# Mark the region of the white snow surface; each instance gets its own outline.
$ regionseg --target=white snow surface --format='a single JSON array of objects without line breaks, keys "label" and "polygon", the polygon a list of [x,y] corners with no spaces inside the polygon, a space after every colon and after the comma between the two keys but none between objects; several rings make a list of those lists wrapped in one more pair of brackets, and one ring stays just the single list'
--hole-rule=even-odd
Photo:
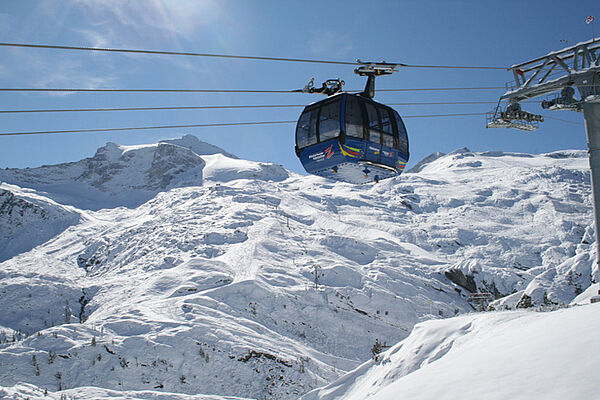
[{"label": "white snow surface", "polygon": [[600,327],[600,303],[549,312],[516,311],[469,315],[442,320],[424,322],[415,326],[410,336],[390,349],[329,385],[303,396],[301,400],[379,400],[484,399],[488,400],[521,399],[536,399],[553,400],[597,398],[598,390],[597,372],[600,367],[600,345],[596,335]]},{"label": "white snow surface", "polygon": [[15,255],[30,250],[34,247],[43,243],[85,218],[84,213],[72,207],[61,205],[30,190],[25,190],[16,186],[0,183],[0,242],[0,262],[5,261]]},{"label": "white snow surface", "polygon": [[21,383],[10,387],[0,387],[0,398],[4,400],[33,400],[37,399],[56,400],[70,399],[83,400],[246,400],[239,397],[203,395],[192,395],[177,393],[152,391],[148,390],[140,391],[117,391],[108,389],[93,387],[81,387],[54,392],[43,389],[31,384]]},{"label": "white snow surface", "polygon": [[23,247],[0,248],[0,313],[0,385],[4,391],[35,390],[104,390],[102,396],[147,396],[143,393],[177,393],[183,399],[196,394],[263,399],[292,399],[333,381],[370,358],[375,339],[391,345],[405,339],[417,323],[473,311],[467,300],[470,291],[490,292],[496,297],[493,308],[548,307],[571,302],[597,280],[587,155],[583,150],[534,155],[493,152],[475,153],[466,149],[432,156],[414,172],[373,184],[358,186],[288,173],[278,165],[242,160],[190,136],[145,146],[105,145],[92,158],[73,163],[21,170],[0,170],[1,187],[14,210],[29,210],[29,202],[39,211],[0,213],[0,247],[14,238],[34,237],[41,226],[45,236],[31,241],[17,240]]}]

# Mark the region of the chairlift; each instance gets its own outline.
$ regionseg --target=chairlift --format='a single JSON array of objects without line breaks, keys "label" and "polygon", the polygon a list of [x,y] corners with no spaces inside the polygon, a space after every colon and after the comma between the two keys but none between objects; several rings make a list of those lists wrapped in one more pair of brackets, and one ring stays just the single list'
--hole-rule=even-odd
[{"label": "chairlift", "polygon": [[525,131],[532,131],[539,128],[539,123],[544,121],[543,116],[527,112],[522,110],[520,104],[517,102],[511,102],[503,111],[499,102],[494,111],[486,114],[487,122],[486,128],[513,128]]}]

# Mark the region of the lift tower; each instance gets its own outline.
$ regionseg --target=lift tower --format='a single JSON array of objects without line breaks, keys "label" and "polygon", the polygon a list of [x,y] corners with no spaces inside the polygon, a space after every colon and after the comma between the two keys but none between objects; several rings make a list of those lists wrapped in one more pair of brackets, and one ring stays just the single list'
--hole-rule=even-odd
[{"label": "lift tower", "polygon": [[[600,266],[600,72],[600,39],[592,39],[529,61],[514,65],[510,69],[513,73],[515,83],[507,87],[507,92],[501,97],[497,109],[488,115],[487,128],[503,127],[514,128],[529,131],[536,129],[539,122],[543,122],[543,117],[520,110],[520,101],[554,93],[552,97],[542,102],[542,108],[552,110],[567,110],[583,112],[585,122],[590,162],[595,224],[597,262]],[[504,100],[509,101],[507,106],[503,111],[499,104]],[[579,91],[579,98],[575,97],[574,86]],[[600,301],[600,297],[596,296],[593,300]]]}]

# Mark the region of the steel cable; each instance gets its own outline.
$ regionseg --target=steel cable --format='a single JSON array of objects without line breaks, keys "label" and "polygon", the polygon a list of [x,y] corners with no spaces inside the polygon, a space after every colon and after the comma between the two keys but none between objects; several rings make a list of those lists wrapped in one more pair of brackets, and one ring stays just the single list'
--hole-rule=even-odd
[{"label": "steel cable", "polygon": [[[348,61],[324,60],[296,58],[253,56],[241,55],[219,54],[188,52],[133,49],[107,48],[80,46],[55,45],[37,44],[12,43],[0,43],[0,46],[7,47],[34,48],[83,51],[106,52],[129,53],[142,54],[205,57],[255,60],[289,62],[312,63],[346,65],[364,65],[357,60],[352,62]],[[409,68],[424,68],[447,69],[472,69],[495,70],[508,70],[509,68],[505,67],[483,66],[458,66],[436,65],[422,65],[398,63],[387,63],[394,64],[400,67]]]}]

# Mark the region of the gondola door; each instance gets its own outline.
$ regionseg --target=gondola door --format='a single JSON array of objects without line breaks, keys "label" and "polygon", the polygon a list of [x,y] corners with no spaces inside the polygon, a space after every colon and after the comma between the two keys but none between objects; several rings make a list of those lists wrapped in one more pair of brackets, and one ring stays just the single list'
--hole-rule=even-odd
[{"label": "gondola door", "polygon": [[365,157],[367,161],[378,164],[381,162],[381,135],[380,120],[377,109],[371,102],[365,102],[364,106],[365,106],[367,121],[367,145],[365,151]]}]

